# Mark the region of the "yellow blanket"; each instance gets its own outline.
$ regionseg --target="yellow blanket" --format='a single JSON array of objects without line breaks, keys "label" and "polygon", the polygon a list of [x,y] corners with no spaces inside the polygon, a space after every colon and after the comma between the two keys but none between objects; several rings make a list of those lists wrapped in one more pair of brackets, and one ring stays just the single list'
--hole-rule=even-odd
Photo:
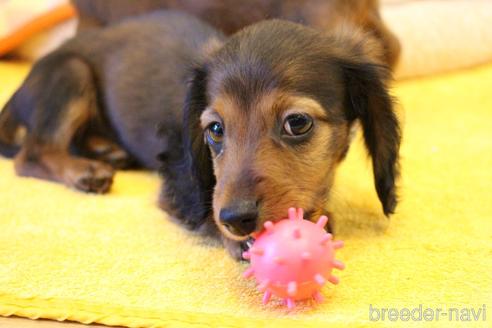
[{"label": "yellow blanket", "polygon": [[[390,323],[387,313],[382,319],[383,309],[394,308],[398,310],[425,308],[459,309],[463,321],[462,310],[487,310],[486,317],[479,316],[479,325],[492,325],[492,65],[452,74],[397,83],[394,93],[400,100],[400,114],[404,123],[404,140],[402,151],[401,203],[391,221],[382,216],[373,186],[370,168],[359,137],[338,174],[331,206],[335,213],[337,238],[345,240],[347,246],[336,255],[348,266],[340,275],[341,285],[324,287],[325,302],[321,305],[302,303],[290,314],[277,300],[264,307],[253,283],[240,277],[245,266],[230,259],[222,248],[211,241],[200,239],[167,220],[165,213],[155,207],[160,180],[155,173],[135,172],[118,173],[112,193],[106,196],[86,195],[49,182],[16,177],[10,160],[0,159],[0,315],[100,323],[133,327],[177,326],[182,327],[283,327],[289,324],[299,327],[326,327],[330,324],[357,326],[369,324],[379,316],[380,323]],[[4,103],[28,70],[27,66],[2,63],[0,67],[0,103]],[[435,324],[448,324],[449,316],[440,316]]]}]

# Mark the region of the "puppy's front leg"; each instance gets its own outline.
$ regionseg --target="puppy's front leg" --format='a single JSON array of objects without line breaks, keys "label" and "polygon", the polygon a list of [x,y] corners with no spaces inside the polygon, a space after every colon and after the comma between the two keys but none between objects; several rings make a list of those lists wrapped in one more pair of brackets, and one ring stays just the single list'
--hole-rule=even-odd
[{"label": "puppy's front leg", "polygon": [[98,92],[92,67],[88,63],[72,53],[55,51],[37,62],[25,82],[15,94],[13,100],[13,104],[18,103],[22,104],[21,112],[28,127],[22,146],[15,158],[15,168],[18,175],[34,177],[56,181],[86,192],[103,193],[108,192],[112,183],[114,171],[111,166],[99,161],[74,156],[71,149],[75,142],[76,137],[89,126],[99,119],[100,111],[97,96]]}]

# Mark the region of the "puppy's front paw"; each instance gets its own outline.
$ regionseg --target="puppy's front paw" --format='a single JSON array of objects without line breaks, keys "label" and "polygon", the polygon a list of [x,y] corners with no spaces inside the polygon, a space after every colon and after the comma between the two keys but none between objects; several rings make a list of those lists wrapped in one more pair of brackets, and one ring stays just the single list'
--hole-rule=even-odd
[{"label": "puppy's front paw", "polygon": [[66,184],[77,189],[85,192],[102,194],[108,192],[113,182],[114,171],[112,167],[104,163],[95,161],[91,161],[83,159],[75,160],[71,162],[72,165],[66,169],[65,180]]},{"label": "puppy's front paw", "polygon": [[238,260],[236,261],[244,260],[242,257],[242,253],[248,250],[249,246],[247,241],[237,241],[233,240],[223,237],[223,243],[225,247],[233,259]]}]

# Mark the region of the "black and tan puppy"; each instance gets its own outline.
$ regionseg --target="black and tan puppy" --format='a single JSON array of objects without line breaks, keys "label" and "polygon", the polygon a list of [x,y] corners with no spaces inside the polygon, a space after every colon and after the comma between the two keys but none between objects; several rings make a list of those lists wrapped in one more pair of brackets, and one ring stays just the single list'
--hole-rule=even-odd
[{"label": "black and tan puppy", "polygon": [[189,224],[198,226],[212,217],[226,239],[228,247],[234,256],[240,257],[240,242],[262,227],[265,221],[283,217],[287,208],[292,206],[305,208],[308,218],[316,218],[324,212],[336,168],[347,152],[350,141],[350,132],[355,122],[360,122],[368,151],[372,159],[376,188],[385,215],[393,213],[396,205],[395,182],[398,175],[398,157],[400,141],[399,126],[387,88],[389,70],[378,60],[381,49],[370,37],[350,28],[324,33],[297,24],[275,20],[256,24],[243,30],[228,40],[214,56],[196,69],[187,96],[184,114],[184,150],[181,154],[175,151],[163,156],[165,164],[162,169],[166,182],[162,200],[163,207]]},{"label": "black and tan puppy", "polygon": [[[124,168],[134,163],[150,169],[158,169],[157,154],[179,142],[181,115],[185,94],[186,82],[190,77],[191,67],[201,60],[210,45],[221,40],[223,36],[211,27],[192,16],[172,11],[144,15],[103,30],[81,33],[35,64],[31,72],[0,114],[0,151],[5,155],[15,156],[15,167],[19,175],[53,180],[84,191],[102,193],[110,188],[115,168]],[[27,132],[20,144],[14,143],[23,127]],[[159,126],[164,132],[162,138],[158,138],[156,131]]]},{"label": "black and tan puppy", "polygon": [[[349,148],[351,127],[360,121],[374,170],[375,184],[385,214],[390,215],[396,206],[395,181],[398,175],[399,128],[387,87],[389,71],[382,61],[383,46],[377,40],[352,27],[332,29],[323,33],[301,25],[277,20],[260,23],[246,28],[224,43],[221,35],[196,19],[182,14],[164,12],[146,16],[103,30],[80,35],[37,63],[24,83],[7,105],[0,117],[0,140],[5,151],[16,152],[14,141],[21,125],[28,129],[15,159],[17,173],[60,181],[85,191],[104,192],[109,188],[114,167],[126,166],[132,161],[149,168],[157,168],[156,155],[160,153],[164,182],[160,205],[189,228],[220,231],[231,254],[239,259],[242,243],[267,220],[275,220],[283,216],[287,208],[293,206],[305,208],[308,219],[324,212],[335,170]],[[159,126],[160,138],[155,132]]]}]

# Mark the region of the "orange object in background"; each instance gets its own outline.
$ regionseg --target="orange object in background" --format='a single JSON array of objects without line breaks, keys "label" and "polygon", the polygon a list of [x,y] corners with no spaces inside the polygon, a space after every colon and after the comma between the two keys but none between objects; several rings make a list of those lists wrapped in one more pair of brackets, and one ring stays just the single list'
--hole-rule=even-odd
[{"label": "orange object in background", "polygon": [[30,38],[39,33],[49,29],[59,24],[69,20],[76,16],[76,12],[73,6],[68,3],[63,3],[52,8],[47,11],[27,20],[17,28],[13,28],[12,31],[7,31],[8,33],[4,36],[0,35],[0,57],[12,51],[17,48]]}]

